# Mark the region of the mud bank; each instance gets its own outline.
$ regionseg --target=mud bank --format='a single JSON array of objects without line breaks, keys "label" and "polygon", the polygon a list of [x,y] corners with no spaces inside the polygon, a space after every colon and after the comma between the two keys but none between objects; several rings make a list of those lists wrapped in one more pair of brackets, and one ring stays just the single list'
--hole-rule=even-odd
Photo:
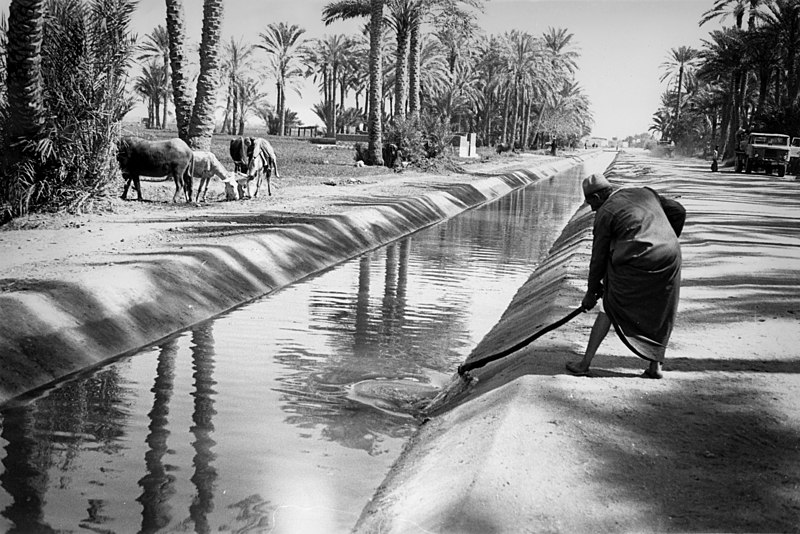
[{"label": "mud bank", "polygon": [[0,403],[27,391],[153,343],[169,335],[336,264],[435,223],[595,157],[613,159],[614,153],[596,153],[539,162],[533,167],[442,186],[413,198],[393,197],[378,198],[366,205],[344,208],[338,214],[289,218],[290,222],[255,232],[232,233],[225,227],[226,240],[197,238],[177,246],[128,250],[111,260],[105,255],[58,276],[58,265],[51,266],[55,276],[45,279],[4,279],[0,298],[0,364]]},{"label": "mud bank", "polygon": [[[589,377],[573,377],[563,369],[566,362],[581,359],[595,313],[583,314],[519,352],[470,372],[477,379],[468,384],[457,377],[430,408],[430,417],[407,447],[353,529],[358,533],[612,532],[763,531],[799,532],[800,517],[800,417],[800,363],[796,348],[800,340],[800,211],[800,192],[794,179],[707,172],[707,162],[696,160],[659,160],[641,153],[621,155],[607,175],[619,186],[647,185],[681,201],[689,212],[682,240],[684,258],[682,300],[665,367],[664,381],[638,378],[646,363],[632,355],[611,332],[602,345]],[[564,317],[581,303],[591,250],[593,216],[585,205],[573,217],[547,257],[516,295],[503,316],[466,360],[475,361],[513,345],[540,327]]]}]

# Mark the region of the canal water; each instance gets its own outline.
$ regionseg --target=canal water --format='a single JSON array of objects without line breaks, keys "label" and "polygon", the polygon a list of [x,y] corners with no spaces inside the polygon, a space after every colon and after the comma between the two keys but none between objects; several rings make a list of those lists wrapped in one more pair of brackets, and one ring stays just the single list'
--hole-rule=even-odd
[{"label": "canal water", "polygon": [[0,532],[219,532],[332,533],[349,531],[419,423],[391,398],[380,394],[397,388],[362,388],[363,384],[406,384],[423,389],[448,382],[458,365],[498,319],[581,202],[580,180],[586,173],[601,170],[578,167],[347,262],[198,325],[131,356],[123,357],[8,407],[0,413]]}]

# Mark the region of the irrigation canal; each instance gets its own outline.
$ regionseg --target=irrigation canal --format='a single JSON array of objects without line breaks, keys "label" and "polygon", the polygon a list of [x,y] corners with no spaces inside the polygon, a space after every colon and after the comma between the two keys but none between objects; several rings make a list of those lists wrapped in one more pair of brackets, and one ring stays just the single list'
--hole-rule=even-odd
[{"label": "irrigation canal", "polygon": [[11,405],[0,413],[0,531],[15,532],[348,532],[418,424],[389,393],[397,383],[425,389],[448,382],[456,368],[498,319],[581,202],[580,179],[599,164],[591,161],[247,304],[143,350],[49,388],[22,405]]}]

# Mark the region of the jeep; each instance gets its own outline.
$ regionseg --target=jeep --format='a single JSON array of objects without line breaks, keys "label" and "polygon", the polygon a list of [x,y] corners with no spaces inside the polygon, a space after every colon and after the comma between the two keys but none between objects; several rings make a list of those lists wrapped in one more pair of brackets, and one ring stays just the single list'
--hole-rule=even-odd
[{"label": "jeep", "polygon": [[735,168],[736,172],[743,172],[750,173],[754,171],[763,170],[766,174],[771,174],[773,169],[777,170],[778,176],[783,177],[786,172],[789,159],[789,136],[784,134],[762,133],[753,132],[741,140],[736,151]]}]

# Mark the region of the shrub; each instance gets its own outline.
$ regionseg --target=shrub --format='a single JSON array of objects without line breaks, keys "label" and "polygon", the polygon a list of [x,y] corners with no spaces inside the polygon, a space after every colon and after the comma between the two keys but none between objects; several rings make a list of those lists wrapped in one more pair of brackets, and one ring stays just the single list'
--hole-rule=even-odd
[{"label": "shrub", "polygon": [[57,209],[80,210],[85,203],[95,197],[103,195],[115,176],[113,159],[118,123],[133,105],[132,97],[126,93],[125,81],[134,43],[127,29],[135,6],[130,0],[94,0],[87,4],[74,0],[54,0],[48,4],[42,48],[42,76],[44,87],[44,108],[47,119],[44,130],[34,138],[10,141],[3,121],[0,141],[5,148],[0,179],[0,221],[37,209]]}]

